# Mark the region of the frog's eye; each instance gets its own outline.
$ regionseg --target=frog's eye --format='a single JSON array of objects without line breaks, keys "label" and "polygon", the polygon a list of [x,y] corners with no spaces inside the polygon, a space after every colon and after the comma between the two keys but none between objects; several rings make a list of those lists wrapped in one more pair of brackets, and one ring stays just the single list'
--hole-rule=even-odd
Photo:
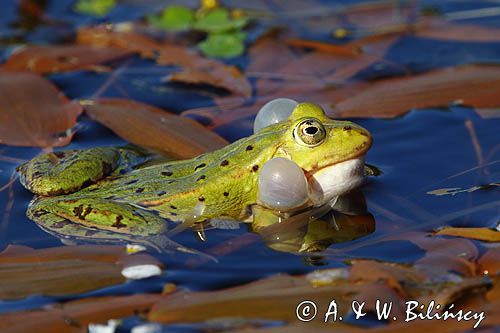
[{"label": "frog's eye", "polygon": [[293,134],[295,139],[298,143],[309,147],[313,147],[318,145],[322,143],[326,136],[326,132],[324,127],[321,122],[315,119],[308,119],[299,123],[295,128]]}]

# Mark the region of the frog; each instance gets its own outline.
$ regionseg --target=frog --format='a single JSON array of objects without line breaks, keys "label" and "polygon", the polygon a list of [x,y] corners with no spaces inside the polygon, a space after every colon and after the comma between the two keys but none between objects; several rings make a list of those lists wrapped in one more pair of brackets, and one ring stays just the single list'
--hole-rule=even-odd
[{"label": "frog", "polygon": [[27,216],[45,230],[66,235],[85,238],[100,237],[104,238],[119,235],[149,236],[165,233],[169,222],[198,224],[216,218],[249,221],[256,207],[270,207],[259,199],[259,175],[265,164],[271,160],[279,158],[290,160],[303,171],[309,196],[296,207],[287,207],[281,210],[288,214],[328,203],[335,197],[359,187],[364,177],[364,158],[373,141],[369,131],[351,121],[330,119],[318,104],[304,102],[297,105],[287,119],[267,126],[252,135],[240,139],[218,150],[205,153],[190,159],[171,161],[143,166],[144,156],[126,149],[113,147],[101,147],[79,150],[45,153],[18,167],[21,184],[36,195],[28,207]]}]

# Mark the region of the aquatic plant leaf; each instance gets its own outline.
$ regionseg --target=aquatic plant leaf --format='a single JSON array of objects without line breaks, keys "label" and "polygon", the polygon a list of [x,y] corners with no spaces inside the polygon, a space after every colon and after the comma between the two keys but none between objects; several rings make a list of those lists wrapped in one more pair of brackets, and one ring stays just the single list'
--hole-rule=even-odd
[{"label": "aquatic plant leaf", "polygon": [[87,326],[91,323],[105,323],[107,320],[127,317],[140,314],[146,313],[154,302],[159,298],[159,294],[137,294],[139,295],[120,296],[96,297],[71,301],[61,304],[57,303],[53,306],[40,309],[26,311],[22,311],[0,314],[0,330],[5,333],[38,332],[43,333],[62,332],[60,333],[71,332],[87,332]]},{"label": "aquatic plant leaf", "polygon": [[43,74],[77,70],[88,69],[96,65],[128,56],[132,54],[130,51],[111,47],[96,47],[81,45],[57,45],[52,46],[29,46],[10,56],[2,68],[12,70],[25,70]]},{"label": "aquatic plant leaf", "polygon": [[[79,43],[102,46],[116,47],[123,48],[127,50],[140,53],[143,57],[155,58],[156,62],[161,65],[175,65],[183,67],[183,71],[168,77],[167,79],[178,82],[206,84],[222,88],[236,95],[240,95],[244,97],[250,97],[252,93],[252,88],[250,83],[247,79],[237,67],[225,64],[217,60],[205,58],[199,54],[183,46],[169,43],[160,43],[134,32],[121,32],[109,30],[104,27],[96,27],[92,28],[85,28],[79,30],[77,37]],[[199,77],[197,80],[191,77]]]},{"label": "aquatic plant leaf", "polygon": [[76,294],[98,289],[107,286],[123,283],[126,279],[121,273],[123,268],[146,263],[162,266],[154,258],[144,254],[128,255],[123,246],[104,246],[90,245],[88,246],[71,246],[57,247],[37,250],[21,246],[10,246],[0,254],[0,299],[5,300],[23,298],[32,295],[41,295],[58,296]]},{"label": "aquatic plant leaf", "polygon": [[437,235],[442,235],[455,236],[484,241],[489,242],[500,242],[500,232],[489,228],[477,228],[455,227],[446,227],[441,229],[436,232]]},{"label": "aquatic plant leaf", "polygon": [[153,26],[162,29],[174,31],[179,31],[186,30],[190,29],[195,19],[195,15],[193,11],[189,8],[184,6],[178,5],[172,5],[165,8],[159,17],[155,15],[148,17],[148,22]]},{"label": "aquatic plant leaf", "polygon": [[220,7],[204,12],[203,15],[193,24],[193,28],[199,30],[204,31],[210,33],[220,33],[227,32],[231,30],[237,30],[241,29],[246,25],[248,20],[245,16],[237,18],[230,18],[229,11],[225,8]]},{"label": "aquatic plant leaf", "polygon": [[500,91],[500,67],[471,65],[448,69],[443,69],[409,77],[395,78],[376,81],[370,86],[356,95],[339,102],[336,106],[334,113],[336,117],[394,117],[415,108],[422,108],[440,106],[446,106],[453,102],[480,108],[498,106]]},{"label": "aquatic plant leaf", "polygon": [[82,101],[85,111],[90,117],[111,129],[119,136],[137,145],[159,151],[175,158],[191,158],[206,152],[212,151],[225,146],[228,142],[217,134],[207,129],[195,120],[183,117],[149,105],[131,100],[114,98],[108,99],[90,100]]},{"label": "aquatic plant leaf", "polygon": [[88,15],[97,16],[103,16],[113,9],[116,4],[116,0],[79,0],[75,5],[74,10],[79,13]]},{"label": "aquatic plant leaf", "polygon": [[207,39],[199,43],[198,46],[203,53],[208,56],[213,57],[229,58],[236,57],[242,55],[245,49],[244,46],[245,33],[239,32],[233,33],[212,33],[208,35]]},{"label": "aquatic plant leaf", "polygon": [[75,125],[77,117],[83,111],[77,103],[72,103],[49,81],[33,73],[0,70],[0,143],[9,145],[22,146],[50,147],[67,145],[71,141],[73,134],[72,129]]}]

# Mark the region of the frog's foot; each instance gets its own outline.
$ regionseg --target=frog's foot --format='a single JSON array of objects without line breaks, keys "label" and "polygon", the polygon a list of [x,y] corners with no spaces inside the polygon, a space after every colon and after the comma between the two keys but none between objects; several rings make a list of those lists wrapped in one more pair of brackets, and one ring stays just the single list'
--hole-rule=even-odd
[{"label": "frog's foot", "polygon": [[110,175],[121,171],[125,172],[133,166],[139,163],[145,159],[142,154],[131,149],[126,149],[110,147],[99,147],[97,148],[61,151],[43,154],[18,167],[17,170],[20,174],[20,179],[23,186],[34,193],[43,196],[52,196],[72,193],[90,185],[101,179]]},{"label": "frog's foot", "polygon": [[100,230],[105,230],[116,233],[145,236],[164,232],[167,228],[167,222],[155,213],[123,202],[119,202],[98,198],[92,198],[84,197],[77,199],[70,200],[57,197],[51,198],[37,197],[30,204],[27,214],[29,218],[40,224],[45,225],[47,220],[50,225],[46,227],[54,228],[52,215],[56,215],[73,223]]}]

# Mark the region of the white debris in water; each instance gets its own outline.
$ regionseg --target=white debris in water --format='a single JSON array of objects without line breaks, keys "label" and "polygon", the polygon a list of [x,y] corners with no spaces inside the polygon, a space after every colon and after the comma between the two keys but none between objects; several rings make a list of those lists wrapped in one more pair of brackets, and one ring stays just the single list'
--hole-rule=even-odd
[{"label": "white debris in water", "polygon": [[131,266],[127,267],[122,270],[121,274],[128,279],[135,280],[143,279],[155,276],[161,275],[162,271],[160,267],[156,265],[150,264],[145,264],[143,265],[139,265]]},{"label": "white debris in water", "polygon": [[131,333],[159,333],[162,331],[162,327],[160,324],[152,323],[147,323],[149,324],[144,324],[136,326],[131,329]]},{"label": "white debris in water", "polygon": [[142,246],[143,245],[133,244],[127,244],[126,247],[126,253],[129,254],[133,254],[143,251],[147,250],[146,249],[146,247]]},{"label": "white debris in water", "polygon": [[107,324],[94,324],[92,323],[88,324],[88,333],[113,333],[115,332],[117,327],[120,323],[120,321],[118,320],[112,320],[114,319],[107,321]]},{"label": "white debris in water", "polygon": [[332,269],[327,269],[314,271],[306,275],[306,279],[314,286],[321,286],[333,284],[338,281],[347,279],[349,275],[348,269],[344,268],[334,268]]}]

